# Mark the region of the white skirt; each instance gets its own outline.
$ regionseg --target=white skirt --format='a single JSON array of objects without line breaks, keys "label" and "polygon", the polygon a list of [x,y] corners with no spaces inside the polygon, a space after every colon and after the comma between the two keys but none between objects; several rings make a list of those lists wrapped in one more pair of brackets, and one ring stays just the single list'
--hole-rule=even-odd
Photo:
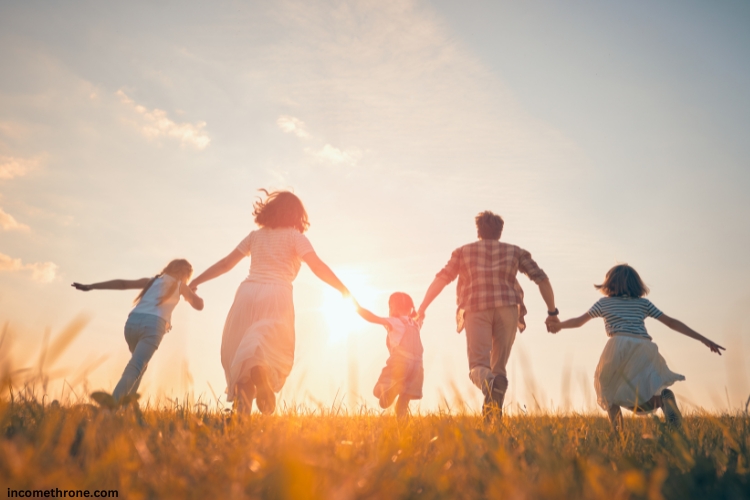
[{"label": "white skirt", "polygon": [[227,400],[233,402],[237,384],[250,378],[250,371],[255,365],[268,367],[269,381],[273,390],[278,393],[283,386],[293,366],[295,345],[294,312],[291,286],[286,284],[243,282],[238,288],[234,302],[227,317],[222,338],[221,356],[227,384]]},{"label": "white skirt", "polygon": [[676,381],[685,380],[684,376],[671,371],[658,351],[657,345],[648,338],[624,334],[614,334],[605,346],[595,373],[595,386],[598,405],[606,411],[614,405],[632,409],[643,404]]}]

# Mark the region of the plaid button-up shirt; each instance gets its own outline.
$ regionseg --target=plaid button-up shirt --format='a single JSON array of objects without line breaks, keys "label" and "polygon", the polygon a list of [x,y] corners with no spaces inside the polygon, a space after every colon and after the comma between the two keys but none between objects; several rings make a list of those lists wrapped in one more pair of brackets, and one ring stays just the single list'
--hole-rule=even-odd
[{"label": "plaid button-up shirt", "polygon": [[547,276],[531,257],[529,252],[517,246],[494,240],[480,240],[455,249],[449,261],[436,276],[450,282],[458,277],[457,294],[457,331],[462,332],[464,325],[464,311],[480,311],[497,307],[517,305],[519,309],[519,330],[523,331],[526,327],[524,318],[526,311],[523,301],[524,294],[517,280],[519,270],[537,284],[547,279]]}]

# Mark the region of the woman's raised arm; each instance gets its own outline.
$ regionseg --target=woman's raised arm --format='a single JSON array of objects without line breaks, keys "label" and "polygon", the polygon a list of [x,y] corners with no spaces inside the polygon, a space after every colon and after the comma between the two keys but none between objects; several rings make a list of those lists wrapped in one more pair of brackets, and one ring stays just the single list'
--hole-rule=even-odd
[{"label": "woman's raised arm", "polygon": [[235,267],[245,256],[241,252],[235,249],[232,252],[211,266],[190,282],[189,286],[192,290],[196,290],[199,285],[226,273]]},{"label": "woman's raised arm", "polygon": [[333,272],[317,255],[314,251],[312,251],[305,254],[300,258],[309,266],[311,270],[317,277],[337,290],[346,298],[350,295],[349,291],[346,287]]}]

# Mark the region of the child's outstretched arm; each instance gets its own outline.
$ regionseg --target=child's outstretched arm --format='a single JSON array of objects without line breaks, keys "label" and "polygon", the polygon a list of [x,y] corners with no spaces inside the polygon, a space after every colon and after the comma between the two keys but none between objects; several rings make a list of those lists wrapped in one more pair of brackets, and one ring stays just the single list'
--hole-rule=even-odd
[{"label": "child's outstretched arm", "polygon": [[721,355],[721,351],[726,349],[700,334],[696,332],[680,321],[663,314],[656,319],[669,327],[669,328],[699,341],[708,347],[711,351]]},{"label": "child's outstretched arm", "polygon": [[584,313],[584,314],[578,317],[569,319],[561,322],[557,324],[552,324],[548,326],[550,333],[556,333],[563,329],[569,329],[581,327],[591,319],[588,313]]},{"label": "child's outstretched arm", "polygon": [[365,320],[371,323],[378,324],[389,327],[390,323],[388,322],[386,318],[380,317],[376,315],[370,311],[366,309],[361,307],[355,300],[354,302],[355,306],[358,314]]},{"label": "child's outstretched arm", "polygon": [[202,298],[197,295],[186,283],[180,281],[180,293],[191,306],[195,309],[199,311],[203,310],[204,306],[204,302]]},{"label": "child's outstretched arm", "polygon": [[149,282],[151,278],[144,278],[136,280],[128,280],[118,279],[90,284],[83,284],[75,282],[70,285],[80,291],[101,290],[118,290],[143,289]]}]

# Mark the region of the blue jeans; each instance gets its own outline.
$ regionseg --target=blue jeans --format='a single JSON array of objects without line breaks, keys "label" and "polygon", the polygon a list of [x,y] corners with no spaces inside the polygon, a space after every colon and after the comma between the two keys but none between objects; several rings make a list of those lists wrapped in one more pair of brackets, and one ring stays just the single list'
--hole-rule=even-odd
[{"label": "blue jeans", "polygon": [[156,315],[139,313],[130,313],[125,326],[125,338],[132,356],[125,369],[119,382],[113,392],[114,399],[118,401],[125,396],[136,393],[149,362],[161,342],[166,330],[167,324],[165,320]]}]

